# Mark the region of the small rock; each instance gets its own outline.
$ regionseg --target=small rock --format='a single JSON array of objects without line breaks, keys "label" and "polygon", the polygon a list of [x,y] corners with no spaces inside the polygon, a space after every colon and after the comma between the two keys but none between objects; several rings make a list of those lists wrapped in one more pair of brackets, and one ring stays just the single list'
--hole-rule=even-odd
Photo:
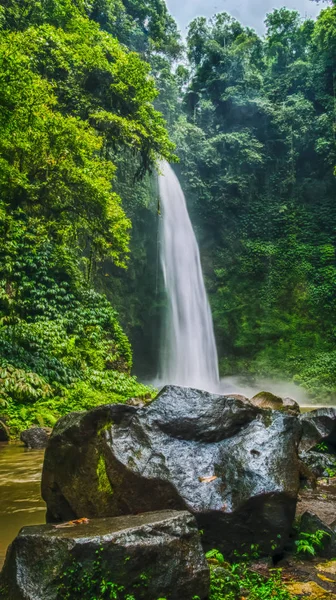
[{"label": "small rock", "polygon": [[49,438],[51,434],[52,430],[51,428],[47,428],[33,427],[22,432],[20,436],[20,440],[24,443],[27,448],[32,449],[41,449],[46,448]]},{"label": "small rock", "polygon": [[268,409],[286,412],[293,415],[300,415],[300,407],[296,401],[290,398],[282,398],[268,392],[260,392],[251,399],[250,401],[253,405],[262,409]]},{"label": "small rock", "polygon": [[139,408],[143,408],[146,404],[146,402],[145,402],[139,398],[129,398],[126,403],[127,405]]},{"label": "small rock", "polygon": [[23,528],[8,550],[0,581],[6,600],[58,600],[61,585],[63,596],[71,598],[75,590],[74,598],[80,597],[80,592],[87,594],[92,591],[92,597],[100,596],[100,582],[105,581],[122,588],[120,596],[133,595],[139,600],[155,600],[160,597],[172,600],[190,600],[197,595],[202,600],[209,594],[209,568],[206,562],[194,518],[187,512],[166,511],[133,516],[91,520],[88,524],[70,528],[56,528],[51,525],[36,526]]},{"label": "small rock", "polygon": [[232,571],[229,569],[223,567],[217,566],[212,569],[212,573],[219,579],[231,579],[232,577]]},{"label": "small rock", "polygon": [[301,413],[300,405],[293,399],[288,397],[287,397],[283,399],[283,404],[284,408],[289,414],[298,415]]},{"label": "small rock", "polygon": [[332,561],[321,563],[316,566],[316,569],[321,572],[326,573],[333,576],[336,576],[336,560],[332,560]]}]

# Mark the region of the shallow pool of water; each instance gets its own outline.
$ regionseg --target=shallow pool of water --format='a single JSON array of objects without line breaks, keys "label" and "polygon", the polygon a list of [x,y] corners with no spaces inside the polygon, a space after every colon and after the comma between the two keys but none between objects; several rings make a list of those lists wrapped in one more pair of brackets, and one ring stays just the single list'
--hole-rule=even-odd
[{"label": "shallow pool of water", "polygon": [[0,569],[2,566],[8,545],[11,543],[23,526],[41,524],[45,522],[45,504],[41,498],[40,485],[44,451],[38,450],[26,450],[21,444],[0,444]]}]

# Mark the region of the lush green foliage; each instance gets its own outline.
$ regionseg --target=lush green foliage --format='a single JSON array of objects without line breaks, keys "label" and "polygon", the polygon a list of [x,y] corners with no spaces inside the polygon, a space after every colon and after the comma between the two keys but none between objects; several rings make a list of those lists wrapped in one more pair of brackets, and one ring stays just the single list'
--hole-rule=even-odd
[{"label": "lush green foliage", "polygon": [[[141,573],[132,586],[133,590],[132,593],[127,593],[123,584],[102,578],[102,568],[106,573],[109,569],[109,565],[103,546],[96,553],[95,561],[84,564],[70,556],[68,568],[61,575],[58,587],[58,598],[61,600],[138,600],[146,598],[150,574],[145,572]],[[120,578],[124,577],[123,567],[131,560],[131,556],[125,556],[120,566]],[[156,600],[166,600],[166,598],[159,598]],[[190,600],[200,600],[196,597]]]},{"label": "lush green foliage", "polygon": [[[329,478],[333,478],[336,477],[336,457],[334,457],[334,460],[331,460],[329,466],[326,467],[323,473],[323,475]],[[324,442],[320,442],[322,443],[317,444],[314,449],[316,452],[325,453],[329,452],[332,456],[333,454],[333,448],[331,445]]]},{"label": "lush green foliage", "polygon": [[[139,26],[137,14],[128,13],[122,3],[105,2],[105,8],[93,2],[88,15],[88,3],[63,1],[31,2],[18,0],[5,2],[1,8],[0,55],[0,286],[0,403],[14,433],[33,423],[53,425],[57,417],[71,410],[89,408],[103,402],[123,401],[132,396],[147,396],[153,393],[130,376],[132,353],[129,342],[119,323],[118,316],[103,292],[102,275],[109,270],[128,266],[131,222],[124,212],[117,190],[118,157],[127,155],[133,166],[133,181],[150,171],[161,158],[172,159],[173,146],[168,138],[163,117],[153,106],[157,93],[149,66],[134,52],[129,51],[107,32],[115,18],[111,11],[120,9],[131,29]],[[152,11],[148,48],[162,49],[175,29],[167,12],[160,15],[143,3],[142,18],[147,22],[147,9]],[[105,9],[109,19],[103,32],[93,14],[102,16]]]},{"label": "lush green foliage", "polygon": [[320,398],[330,399],[336,390],[335,360],[336,272],[335,268],[336,184],[334,169],[336,162],[335,127],[335,69],[336,6],[322,11],[317,21],[302,21],[297,13],[286,9],[276,10],[266,18],[267,34],[264,40],[225,13],[219,14],[208,23],[203,17],[195,19],[189,27],[188,47],[191,75],[183,91],[184,109],[176,123],[174,136],[181,161],[181,175],[198,230],[215,322],[223,375],[239,372],[294,379]]},{"label": "lush green foliage", "polygon": [[179,56],[181,49],[180,37],[174,20],[169,13],[164,0],[94,0],[90,2],[83,0],[43,0],[39,2],[35,0],[3,0],[2,5],[2,23],[5,28],[16,30],[23,30],[32,25],[40,25],[47,22],[55,26],[64,28],[68,26],[69,17],[87,16],[91,20],[99,24],[101,28],[120,40],[124,44],[133,50],[149,55],[153,52],[158,52],[172,58]]}]

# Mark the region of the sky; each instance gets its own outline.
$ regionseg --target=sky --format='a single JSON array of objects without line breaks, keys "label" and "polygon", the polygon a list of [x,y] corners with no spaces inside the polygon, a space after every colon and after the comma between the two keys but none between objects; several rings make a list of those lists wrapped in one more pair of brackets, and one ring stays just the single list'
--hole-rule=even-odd
[{"label": "sky", "polygon": [[183,36],[185,36],[188,23],[197,16],[204,16],[209,17],[218,12],[228,12],[246,26],[249,26],[255,29],[261,34],[265,31],[263,23],[266,13],[270,12],[275,8],[280,8],[285,5],[287,8],[299,11],[303,17],[308,17],[312,18],[317,16],[323,5],[321,6],[310,0],[166,0],[167,5],[171,13],[177,21]]}]

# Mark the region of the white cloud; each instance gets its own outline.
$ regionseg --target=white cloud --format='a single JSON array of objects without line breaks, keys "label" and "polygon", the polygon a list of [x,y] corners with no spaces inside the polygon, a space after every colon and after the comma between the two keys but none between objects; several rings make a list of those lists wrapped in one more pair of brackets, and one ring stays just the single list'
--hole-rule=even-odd
[{"label": "white cloud", "polygon": [[316,17],[321,9],[321,7],[310,0],[166,0],[169,9],[171,13],[176,19],[183,34],[185,34],[188,23],[197,16],[204,16],[209,17],[216,13],[226,11],[236,18],[245,25],[252,27],[260,33],[264,33],[264,26],[263,24],[266,14],[276,8],[281,8],[283,5],[290,9],[297,10],[301,13],[302,17],[308,17],[312,18]]}]

